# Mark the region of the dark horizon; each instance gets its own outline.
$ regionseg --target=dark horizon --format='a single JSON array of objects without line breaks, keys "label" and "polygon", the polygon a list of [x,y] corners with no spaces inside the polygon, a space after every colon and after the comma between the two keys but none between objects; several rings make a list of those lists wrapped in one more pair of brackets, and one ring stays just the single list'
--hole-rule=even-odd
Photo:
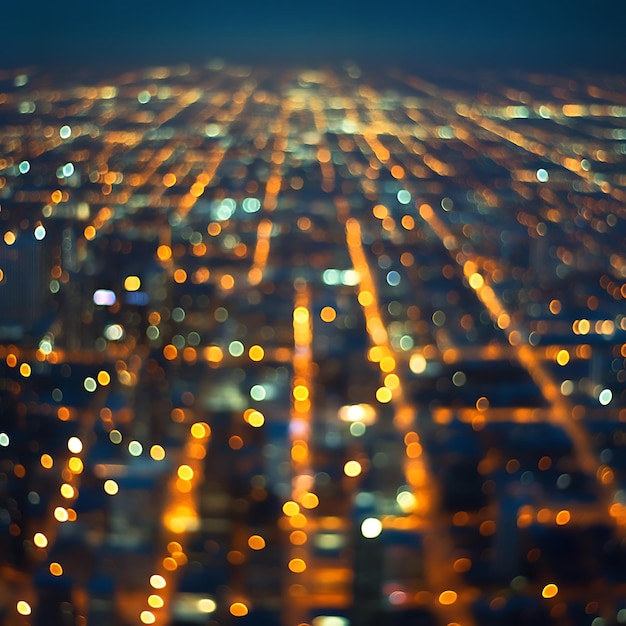
[{"label": "dark horizon", "polygon": [[27,13],[17,5],[3,8],[4,33],[0,49],[0,69],[34,65],[44,68],[121,67],[187,62],[196,63],[215,57],[248,64],[319,65],[350,59],[362,64],[391,64],[415,67],[445,67],[544,70],[593,70],[620,71],[626,66],[626,51],[621,38],[621,13],[617,1],[603,0],[590,6],[582,2],[555,2],[545,5],[535,0],[495,5],[484,0],[471,4],[453,0],[435,5],[422,6],[401,2],[386,8],[369,1],[334,4],[328,1],[294,10],[286,1],[263,5],[247,0],[211,7],[192,0],[179,12],[163,1],[126,3],[114,0],[106,5],[92,4],[81,6],[77,0],[68,0],[61,11],[43,0],[32,0]]}]

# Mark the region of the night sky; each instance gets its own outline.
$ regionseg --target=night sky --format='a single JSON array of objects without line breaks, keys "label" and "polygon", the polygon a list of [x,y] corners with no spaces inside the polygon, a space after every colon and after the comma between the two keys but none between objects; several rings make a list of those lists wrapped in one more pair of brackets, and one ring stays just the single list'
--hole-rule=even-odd
[{"label": "night sky", "polygon": [[25,0],[4,2],[0,14],[0,67],[12,67],[29,64],[75,67],[88,64],[143,64],[201,60],[217,56],[229,61],[314,64],[350,59],[370,63],[390,63],[419,66],[443,64],[544,69],[581,67],[622,71],[626,68],[626,48],[623,32],[626,16],[626,3],[622,0],[595,0],[591,1],[535,0],[470,1],[370,0],[273,1],[235,0],[214,1],[184,0],[177,2],[158,0]]}]

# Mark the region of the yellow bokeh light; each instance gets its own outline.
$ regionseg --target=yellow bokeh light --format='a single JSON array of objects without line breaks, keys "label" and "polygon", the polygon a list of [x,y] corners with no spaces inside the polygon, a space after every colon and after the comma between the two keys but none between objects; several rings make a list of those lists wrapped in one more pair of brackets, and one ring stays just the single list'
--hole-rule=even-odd
[{"label": "yellow bokeh light", "polygon": [[103,386],[105,386],[109,384],[111,380],[109,373],[103,370],[102,370],[98,373],[97,377],[98,383]]},{"label": "yellow bokeh light", "polygon": [[48,544],[48,540],[45,534],[39,532],[34,535],[33,541],[36,546],[40,548],[45,548]]},{"label": "yellow bokeh light", "polygon": [[446,590],[441,592],[438,598],[440,604],[445,605],[451,605],[455,603],[457,599],[457,593],[452,590]]},{"label": "yellow bokeh light", "polygon": [[[401,220],[402,226],[407,230],[413,230],[415,227],[415,221],[413,217],[409,215],[404,215]],[[408,257],[404,257],[404,262],[401,258],[401,262],[403,262],[403,266],[407,262],[409,264],[405,266],[409,266],[413,263],[407,261],[409,261]],[[403,253],[406,254],[408,253]]]},{"label": "yellow bokeh light", "polygon": [[510,316],[506,313],[502,313],[498,316],[497,320],[497,324],[499,328],[504,329],[508,328],[511,322]]},{"label": "yellow bokeh light", "polygon": [[400,385],[399,377],[396,374],[392,373],[385,376],[384,381],[384,386],[391,390],[398,389]]},{"label": "yellow bokeh light", "polygon": [[549,304],[549,308],[550,312],[554,315],[558,315],[561,311],[562,307],[562,305],[560,301],[556,299],[553,299]]},{"label": "yellow bokeh light", "polygon": [[67,483],[63,483],[60,488],[60,492],[63,497],[67,499],[72,499],[75,495],[75,490],[73,486]]},{"label": "yellow bokeh light", "polygon": [[301,504],[304,508],[309,509],[316,508],[319,504],[319,499],[317,495],[313,493],[308,492],[303,495],[301,499]]},{"label": "yellow bokeh light", "polygon": [[385,218],[388,214],[388,209],[384,205],[380,204],[373,206],[372,212],[375,217],[379,219],[381,219]]},{"label": "yellow bokeh light", "polygon": [[294,461],[303,463],[307,460],[309,453],[308,446],[303,442],[299,443],[295,443],[292,448],[291,452],[291,456]]},{"label": "yellow bokeh light", "polygon": [[164,261],[171,259],[172,255],[172,251],[169,245],[160,245],[157,249],[157,256],[159,260]]},{"label": "yellow bokeh light", "polygon": [[156,618],[153,612],[146,610],[145,610],[141,612],[140,617],[140,621],[144,624],[154,624],[156,620]]},{"label": "yellow bokeh light", "polygon": [[257,345],[252,345],[249,350],[249,358],[253,361],[260,361],[264,358],[264,354],[265,354],[264,350],[261,346]]},{"label": "yellow bokeh light", "polygon": [[178,351],[176,347],[172,344],[167,344],[163,349],[163,355],[165,359],[170,361],[176,359],[178,355]]},{"label": "yellow bokeh light", "polygon": [[304,560],[299,558],[295,558],[290,560],[288,566],[291,571],[295,573],[303,573],[306,569],[306,564]]},{"label": "yellow bokeh light", "polygon": [[166,587],[166,581],[164,577],[160,575],[156,574],[155,574],[150,577],[150,584],[153,588],[158,589],[162,589]]},{"label": "yellow bokeh light", "polygon": [[290,533],[290,542],[294,545],[304,545],[307,541],[307,537],[306,533],[300,530],[295,530]]},{"label": "yellow bokeh light", "polygon": [[229,610],[232,615],[236,617],[242,617],[248,614],[248,607],[244,603],[240,602],[235,602],[230,605]]},{"label": "yellow bokeh light", "polygon": [[180,479],[182,480],[189,481],[193,479],[194,473],[193,469],[188,465],[184,464],[178,467],[177,473]]},{"label": "yellow bokeh light", "polygon": [[150,449],[150,455],[154,460],[159,461],[163,460],[166,455],[165,451],[163,447],[155,443]]},{"label": "yellow bokeh light", "polygon": [[473,273],[469,278],[469,283],[470,285],[473,289],[477,289],[481,288],[484,284],[484,280],[481,274],[477,273]]},{"label": "yellow bokeh light", "polygon": [[558,593],[558,588],[556,584],[552,583],[547,583],[544,587],[542,591],[542,596],[547,599],[555,597]]},{"label": "yellow bokeh light", "polygon": [[300,512],[300,507],[296,502],[292,501],[286,501],[283,506],[282,509],[285,515],[290,517],[295,515]]},{"label": "yellow bokeh light", "polygon": [[307,518],[301,513],[299,513],[289,518],[289,524],[294,528],[304,528],[307,524]]},{"label": "yellow bokeh light", "polygon": [[570,360],[570,355],[568,351],[564,349],[562,349],[557,353],[556,357],[556,361],[560,366],[564,366],[568,364]]},{"label": "yellow bokeh light", "polygon": [[148,598],[148,605],[153,608],[159,608],[163,607],[164,603],[163,599],[160,595],[156,594],[151,594]]},{"label": "yellow bokeh light", "polygon": [[392,397],[392,392],[389,388],[385,387],[379,387],[376,392],[376,399],[381,403],[387,403],[391,401]]},{"label": "yellow bokeh light", "polygon": [[248,540],[248,545],[251,549],[256,550],[262,550],[266,545],[264,538],[259,535],[251,535]]},{"label": "yellow bokeh light", "polygon": [[64,522],[68,521],[69,517],[68,512],[64,507],[56,507],[54,511],[54,516],[56,520],[60,522]]},{"label": "yellow bokeh light", "polygon": [[344,468],[344,472],[346,476],[351,477],[355,477],[361,474],[362,470],[362,466],[357,460],[352,460],[345,463]]},{"label": "yellow bokeh light", "polygon": [[421,374],[426,370],[427,364],[426,358],[421,354],[412,354],[409,361],[409,366],[412,372],[416,374]]},{"label": "yellow bokeh light", "polygon": [[562,510],[557,513],[556,518],[556,524],[559,525],[564,525],[568,524],[571,518],[571,513],[567,510]]},{"label": "yellow bokeh light", "polygon": [[300,324],[304,324],[308,322],[309,318],[309,312],[307,308],[302,306],[299,306],[294,309],[293,318],[295,323]]},{"label": "yellow bokeh light", "polygon": [[115,480],[107,479],[109,480],[106,480],[103,486],[105,492],[109,495],[116,495],[119,491],[119,487]]},{"label": "yellow bokeh light", "polygon": [[53,466],[54,462],[52,457],[48,454],[43,454],[41,457],[40,462],[42,466],[46,469],[51,469]]},{"label": "yellow bokeh light", "polygon": [[262,427],[265,422],[265,419],[262,413],[257,410],[252,410],[248,415],[247,422],[252,426],[256,428]]},{"label": "yellow bokeh light", "polygon": [[197,422],[191,425],[190,431],[191,435],[196,439],[201,439],[208,436],[210,430],[207,424],[203,422]]},{"label": "yellow bokeh light", "polygon": [[175,571],[178,567],[178,563],[173,557],[169,556],[163,559],[162,564],[164,569],[168,571]]},{"label": "yellow bokeh light", "polygon": [[74,454],[78,454],[82,451],[83,447],[82,441],[77,437],[74,436],[69,438],[67,446],[70,452]]},{"label": "yellow bokeh light", "polygon": [[422,445],[418,442],[409,442],[406,447],[406,455],[410,458],[414,459],[420,457],[422,453]]},{"label": "yellow bokeh light", "polygon": [[126,277],[124,281],[124,290],[131,292],[139,290],[141,286],[141,279],[137,276],[132,275]]},{"label": "yellow bokeh light", "polygon": [[296,400],[301,401],[308,399],[309,395],[309,389],[304,385],[296,385],[293,390],[293,395]]},{"label": "yellow bokeh light", "polygon": [[204,356],[207,361],[214,363],[220,363],[223,359],[223,353],[222,349],[218,346],[209,346],[204,349]]},{"label": "yellow bokeh light", "polygon": [[374,302],[374,298],[372,292],[365,290],[358,293],[358,301],[362,306],[366,307],[370,305]]},{"label": "yellow bokeh light", "polygon": [[329,323],[335,320],[337,315],[336,310],[330,306],[326,306],[322,308],[320,314],[320,318],[325,322]]},{"label": "yellow bokeh light", "polygon": [[217,606],[214,600],[210,598],[201,598],[197,604],[198,610],[203,613],[211,613],[216,610]]},{"label": "yellow bokeh light", "polygon": [[63,573],[63,569],[61,565],[57,562],[52,562],[49,566],[49,570],[52,575],[57,577],[62,575]]},{"label": "yellow bokeh light", "polygon": [[18,613],[25,616],[30,615],[32,611],[31,607],[29,603],[23,600],[21,600],[17,602],[16,608]]},{"label": "yellow bokeh light", "polygon": [[208,234],[215,237],[215,236],[219,235],[222,229],[220,224],[216,222],[212,222],[208,224],[207,229]]},{"label": "yellow bokeh light", "polygon": [[176,176],[173,173],[169,172],[164,175],[162,179],[163,185],[169,188],[174,186],[176,184],[177,180]]},{"label": "yellow bokeh light", "polygon": [[190,195],[196,198],[198,198],[204,193],[205,187],[201,182],[195,181],[191,186],[189,191]]},{"label": "yellow bokeh light", "polygon": [[384,355],[383,349],[379,346],[374,346],[368,350],[368,359],[373,362],[380,362],[380,361]]},{"label": "yellow bokeh light", "polygon": [[182,545],[177,541],[171,541],[167,543],[167,548],[170,553],[173,553],[182,551]]},{"label": "yellow bokeh light", "polygon": [[229,274],[225,274],[221,277],[220,282],[220,286],[225,290],[232,290],[235,284],[235,281],[233,276]]},{"label": "yellow bokeh light", "polygon": [[174,281],[179,284],[183,284],[187,279],[187,273],[184,269],[180,268],[174,271]]},{"label": "yellow bokeh light", "polygon": [[386,356],[381,359],[379,365],[381,372],[389,373],[394,370],[396,366],[396,362],[393,356]]},{"label": "yellow bokeh light", "polygon": [[402,179],[405,175],[405,171],[403,167],[397,164],[392,166],[390,172],[393,177],[397,179]]},{"label": "yellow bokeh light", "polygon": [[77,457],[71,457],[68,462],[68,466],[70,470],[76,474],[80,474],[83,470],[84,466],[82,460]]},{"label": "yellow bokeh light", "polygon": [[[66,421],[70,419],[71,414],[70,410],[66,407],[62,406],[58,408],[57,413],[58,419],[62,421]],[[7,357],[7,365],[8,363],[8,358],[10,357]],[[8,355],[11,356],[13,355]]]}]

